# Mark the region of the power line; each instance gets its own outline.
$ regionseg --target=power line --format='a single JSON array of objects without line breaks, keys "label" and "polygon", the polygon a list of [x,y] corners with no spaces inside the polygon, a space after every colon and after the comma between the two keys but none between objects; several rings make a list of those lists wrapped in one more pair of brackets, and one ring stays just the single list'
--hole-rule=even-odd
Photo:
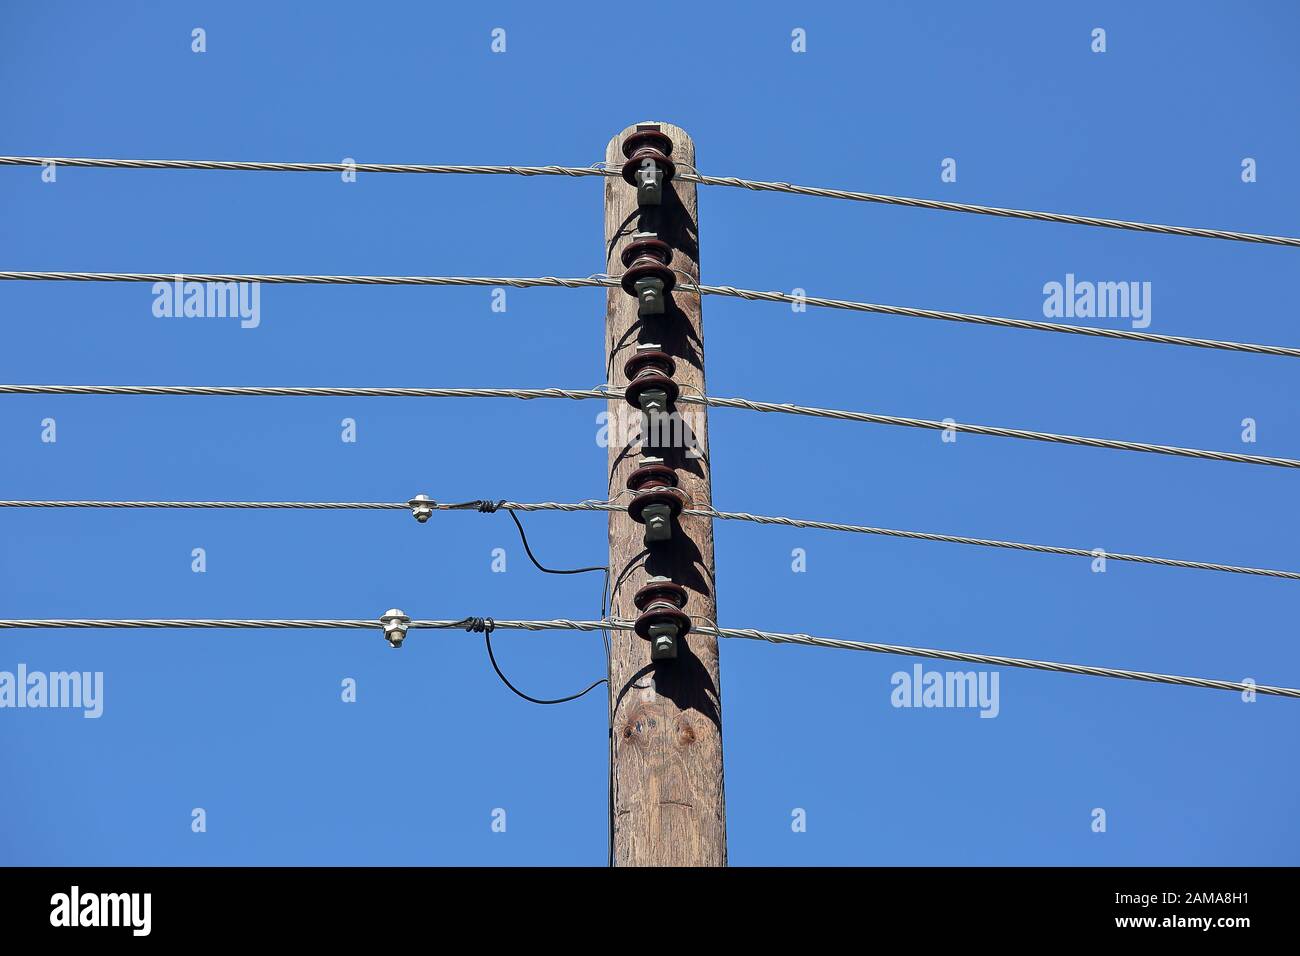
[{"label": "power line", "polygon": [[61,394],[106,395],[311,397],[358,397],[503,398],[532,399],[540,398],[601,399],[622,396],[615,390],[590,389],[580,390],[557,388],[467,388],[291,386],[108,386],[86,385],[0,385],[0,394]]},{"label": "power line", "polygon": [[135,169],[167,169],[300,172],[352,172],[430,174],[475,174],[533,176],[553,175],[577,177],[610,175],[604,169],[595,167],[466,165],[262,162],[236,161],[118,159],[95,158],[4,156],[0,158],[0,166],[38,166],[47,164],[69,167]]},{"label": "power line", "polygon": [[[410,502],[303,502],[281,501],[142,501],[7,500],[0,502],[0,507],[123,509],[225,509],[248,510],[393,510],[410,511]],[[566,575],[600,571],[608,575],[607,566],[596,566],[571,569],[551,569],[542,565],[534,555],[525,532],[514,511],[544,510],[533,506],[506,502],[475,501],[453,504],[433,502],[427,503],[435,510],[464,510],[470,508],[489,513],[501,508],[508,508],[518,530],[525,553],[537,568],[546,573]]]},{"label": "power line", "polygon": [[[1149,453],[1197,459],[1300,469],[1300,460],[1113,439],[1096,438],[1005,427],[934,420],[743,399],[682,394],[675,400],[681,404],[692,404],[849,421],[1002,437],[1078,446]],[[608,387],[582,390],[555,388],[456,388],[284,386],[147,386],[35,385],[2,384],[0,394],[39,394],[306,397],[501,397],[522,399],[563,398],[575,400],[623,398],[622,390]]]},{"label": "power line", "polygon": [[[1123,553],[1033,544],[1028,543],[777,516],[718,511],[711,508],[686,508],[683,514],[719,519],[798,528],[885,536],[903,539],[960,544],[1056,555],[1110,560],[1184,569],[1205,570],[1300,581],[1300,572],[1260,568]],[[0,508],[100,508],[235,509],[411,510],[407,502],[282,502],[164,501],[0,500]],[[554,502],[527,503],[502,500],[495,507],[512,513],[550,511],[575,512],[587,511],[606,512],[628,510],[626,505],[608,501]],[[464,510],[463,506],[450,506],[434,502],[434,510]],[[608,571],[603,566],[550,573],[577,573],[581,571]]]},{"label": "power line", "polygon": [[[975,314],[922,309],[856,301],[803,296],[773,291],[763,291],[680,282],[675,289],[696,294],[736,297],[751,301],[779,302],[870,313],[925,318],[997,327],[1066,333],[1102,338],[1287,357],[1300,357],[1299,348],[1080,326]],[[379,285],[551,287],[579,288],[619,286],[619,278],[605,275],[567,278],[551,277],[384,276],[306,274],[197,274],[46,272],[0,271],[0,281],[28,281],[197,282],[217,283],[250,282],[273,284],[346,284]]]},{"label": "power line", "polygon": [[[973,537],[915,531],[739,512],[726,512],[707,508],[685,508],[683,514],[720,519],[820,530],[877,535],[906,539],[961,544],[1066,556],[1093,558],[1100,556],[1097,551]],[[1123,553],[1113,553],[1106,551],[1105,559],[1175,568],[1205,570],[1296,580],[1300,580],[1300,572],[1259,568]],[[605,501],[519,503],[507,501],[501,507],[524,511],[626,511],[626,505]],[[0,507],[8,506],[8,502],[0,501]]]},{"label": "power line", "polygon": [[1078,549],[972,537],[901,530],[886,528],[739,513],[718,512],[711,509],[688,509],[685,513],[701,515],[718,519],[746,521],[762,524],[886,536],[907,539],[960,544],[1059,555],[1111,560],[1177,568],[1215,571],[1296,580],[1300,580],[1300,572],[1267,569],[1094,550]]},{"label": "power line", "polygon": [[[101,629],[377,629],[381,626],[375,619],[242,619],[188,618],[172,619],[150,618],[124,619],[0,619],[0,629],[59,629],[78,628]],[[577,621],[566,619],[536,620],[494,620],[494,629],[538,631],[560,630],[595,631],[612,626],[608,621]],[[467,618],[452,620],[412,620],[405,623],[411,629],[464,629]]]},{"label": "power line", "polygon": [[584,288],[618,286],[618,280],[607,276],[598,276],[585,278],[430,276],[406,275],[399,276],[310,274],[215,274],[84,272],[50,272],[0,271],[0,280],[140,282],[173,282],[179,280],[204,283],[253,282],[264,284],[393,285],[442,286],[506,286],[518,288],[546,287]]},{"label": "power line", "polygon": [[0,507],[64,508],[185,509],[247,509],[251,510],[274,509],[301,510],[409,510],[409,505],[405,503],[373,502],[284,502],[262,501],[142,501],[28,500],[0,501]]},{"label": "power line", "polygon": [[[771,192],[936,210],[962,212],[1006,218],[1091,226],[1150,233],[1300,247],[1300,239],[1225,230],[1177,226],[890,195],[786,183],[704,175],[680,169],[674,174],[678,179],[703,185],[735,187],[754,191]],[[189,160],[152,160],[58,157],[0,156],[0,165],[88,167],[128,169],[168,169],[309,172],[356,172],[422,174],[469,174],[584,177],[621,175],[621,167],[598,164],[589,167],[541,166],[341,163],[299,163]]]},{"label": "power line", "polygon": [[[1300,699],[1300,689],[1140,671],[869,642],[863,642],[753,629],[721,628],[708,624],[694,624],[691,631],[719,637],[849,650],[1019,668],[1242,692]],[[136,629],[280,629],[377,629],[377,621],[358,619],[2,619],[0,629]],[[567,619],[494,621],[495,629],[596,631],[603,630],[634,630],[635,623],[623,620],[579,621]],[[468,619],[450,620],[409,620],[409,628],[454,629],[464,628]]]},{"label": "power line", "polygon": [[832,419],[984,435],[1117,450],[1133,451],[1199,459],[1294,468],[1300,467],[1300,460],[1234,453],[1130,441],[1095,438],[1003,427],[919,419],[870,413],[773,403],[734,398],[699,397],[684,395],[676,400],[681,403],[745,409],[753,411],[791,414]]},{"label": "power line", "polygon": [[1276,346],[1064,324],[967,313],[922,309],[865,302],[794,295],[775,291],[764,292],[723,286],[682,284],[675,287],[687,292],[736,297],[751,301],[770,301],[879,314],[924,318],[988,326],[1073,334],[1108,339],[1192,347],[1288,357],[1300,357],[1300,348]]},{"label": "power line", "polygon": [[904,646],[853,641],[750,629],[735,629],[698,625],[692,629],[722,637],[758,640],[781,644],[792,644],[880,653],[1066,673],[1243,692],[1250,691],[1261,694],[1300,699],[1300,689],[1103,667]]},{"label": "power line", "polygon": [[1300,238],[1286,237],[1213,229],[1169,225],[1000,207],[796,185],[780,182],[769,182],[683,173],[680,178],[706,185],[732,186],[757,191],[765,191],[938,210],[970,213],[1008,218],[1101,227],[1140,232],[1237,241],[1295,247],[1300,246]]}]

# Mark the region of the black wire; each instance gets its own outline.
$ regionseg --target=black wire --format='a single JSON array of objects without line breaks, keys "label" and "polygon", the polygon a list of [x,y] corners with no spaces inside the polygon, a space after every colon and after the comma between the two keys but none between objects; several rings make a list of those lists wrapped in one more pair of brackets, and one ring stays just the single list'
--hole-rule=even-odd
[{"label": "black wire", "polygon": [[[608,806],[607,859],[607,866],[612,868],[615,862],[614,855],[615,823],[614,763],[614,713],[611,699],[607,704],[607,726],[608,730],[607,751]],[[612,687],[612,653],[610,633],[607,629],[602,628],[601,632],[606,656],[606,687]],[[606,567],[602,589],[601,612],[601,621],[606,620],[607,608],[611,608],[612,598],[609,568]]]},{"label": "black wire", "polygon": [[[597,681],[581,692],[571,697],[553,701],[540,701],[522,693],[510,683],[497,665],[492,651],[488,628],[485,632],[485,641],[491,662],[501,680],[518,695],[535,703],[553,704],[577,699],[603,683],[612,687],[612,652],[609,631],[601,629],[606,659],[606,678]],[[515,512],[508,512],[516,525],[526,554],[537,568],[545,573],[560,574],[573,574],[601,571],[605,574],[602,587],[601,620],[605,619],[610,590],[610,570],[608,566],[555,570],[544,567],[532,553],[525,531]],[[614,786],[613,763],[613,713],[611,709],[607,721],[608,745],[607,776],[608,780],[608,821],[607,866],[614,867]],[[503,502],[480,501],[476,504],[480,511],[487,513],[495,512]]]},{"label": "black wire", "polygon": [[523,526],[514,511],[507,512],[517,526],[525,551],[532,562],[542,572],[553,574],[575,574],[600,571],[608,574],[608,566],[596,566],[571,569],[551,569],[544,566],[537,560],[530,548]]},{"label": "black wire", "polygon": [[480,631],[484,633],[486,648],[492,667],[505,686],[518,696],[532,703],[542,705],[550,705],[566,703],[580,698],[601,684],[608,683],[607,677],[598,680],[580,692],[565,697],[554,699],[541,699],[530,696],[514,686],[502,671],[496,660],[491,643],[491,634],[495,627],[495,622],[490,618],[471,618],[464,619],[460,624],[472,633]]},{"label": "black wire", "polygon": [[[606,677],[595,682],[581,692],[568,697],[552,700],[542,700],[523,693],[508,680],[498,665],[491,646],[490,635],[494,625],[491,619],[468,618],[464,623],[471,632],[481,630],[485,636],[485,643],[491,664],[502,682],[515,694],[532,703],[547,705],[568,702],[580,698],[601,684],[612,685],[612,651],[609,631],[601,628],[606,660]],[[608,603],[612,596],[610,589],[610,570],[607,565],[572,569],[551,569],[542,565],[533,554],[522,524],[513,510],[508,511],[517,528],[525,551],[531,562],[542,572],[554,574],[575,574],[599,571],[604,573],[601,606],[601,620],[605,619]],[[614,789],[613,766],[613,714],[611,709],[607,719],[608,743],[607,773],[609,784],[608,817],[608,866],[614,866]],[[482,513],[496,513],[506,501],[480,499],[446,506],[451,510],[476,509]]]},{"label": "black wire", "polygon": [[[608,575],[608,566],[597,566],[569,569],[551,569],[544,566],[538,561],[532,551],[522,524],[513,510],[507,510],[517,528],[525,551],[531,562],[542,572],[553,574],[574,574],[601,571]],[[475,509],[482,513],[495,513],[505,504],[505,500],[496,500],[476,499],[470,501],[444,505],[445,510],[462,510]]]}]

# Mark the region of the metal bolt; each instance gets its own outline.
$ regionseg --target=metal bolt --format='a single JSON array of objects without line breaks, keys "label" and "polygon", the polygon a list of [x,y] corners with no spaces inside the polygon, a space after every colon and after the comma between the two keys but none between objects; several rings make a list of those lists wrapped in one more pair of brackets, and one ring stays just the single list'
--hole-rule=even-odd
[{"label": "metal bolt", "polygon": [[636,170],[637,192],[637,200],[639,205],[646,206],[657,206],[662,204],[662,187],[664,174],[653,159],[647,157],[642,160],[640,167]]},{"label": "metal bolt", "polygon": [[422,524],[427,522],[432,515],[436,502],[428,496],[423,494],[420,494],[409,500],[407,504],[411,507],[412,513],[416,520]]},{"label": "metal bolt", "polygon": [[677,655],[677,627],[671,623],[651,624],[649,631],[652,648],[651,660],[660,660],[675,659]]},{"label": "metal bolt", "polygon": [[645,527],[643,540],[645,545],[672,540],[670,505],[654,503],[645,505],[641,512]]},{"label": "metal bolt", "polygon": [[645,414],[662,414],[666,412],[668,402],[666,390],[658,388],[649,388],[642,391],[637,395],[638,403]]},{"label": "metal bolt", "polygon": [[378,619],[383,627],[383,635],[392,648],[400,648],[406,636],[411,619],[401,609],[391,608]]},{"label": "metal bolt", "polygon": [[671,434],[672,420],[666,417],[668,400],[666,390],[657,388],[650,388],[642,391],[637,395],[637,400],[642,410],[642,418],[641,443],[643,448],[655,448],[671,445]]},{"label": "metal bolt", "polygon": [[636,280],[634,285],[638,302],[638,316],[662,315],[665,311],[664,281],[657,277],[649,277]]}]

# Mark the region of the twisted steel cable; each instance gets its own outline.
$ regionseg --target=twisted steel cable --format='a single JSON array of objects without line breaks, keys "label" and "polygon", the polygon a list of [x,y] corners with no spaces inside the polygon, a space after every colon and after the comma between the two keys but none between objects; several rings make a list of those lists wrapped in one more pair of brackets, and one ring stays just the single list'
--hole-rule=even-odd
[{"label": "twisted steel cable", "polygon": [[1101,338],[1287,357],[1300,357],[1300,348],[1287,347],[1083,326],[976,314],[914,308],[865,302],[796,295],[773,291],[765,292],[731,287],[680,283],[675,288],[700,294],[737,297],[745,300],[779,302],[869,313],[932,319],[988,326],[1073,334]]},{"label": "twisted steel cable", "polygon": [[350,629],[375,628],[380,626],[375,620],[351,619],[129,619],[16,619],[0,620],[0,628],[13,629],[51,628],[56,629],[77,628],[100,629],[166,629],[170,628],[201,629],[237,628],[242,629]]},{"label": "twisted steel cable", "polygon": [[[747,300],[790,303],[870,313],[936,319],[989,326],[1065,333],[1103,338],[1287,357],[1300,357],[1299,348],[1090,327],[975,314],[922,309],[856,301],[803,296],[774,291],[761,291],[683,282],[675,288],[692,294],[730,296]],[[221,274],[105,273],[0,271],[0,280],[152,282],[256,282],[272,284],[341,284],[386,285],[547,287],[618,287],[618,278],[605,275],[568,278],[546,277],[386,276],[286,274],[255,275]]]},{"label": "twisted steel cable", "polygon": [[266,284],[328,284],[450,286],[507,286],[517,288],[548,287],[583,288],[617,286],[619,280],[606,276],[564,278],[558,277],[517,277],[341,275],[325,274],[224,274],[83,272],[15,271],[0,271],[0,280],[138,282],[173,282],[178,280],[207,283],[252,282]]},{"label": "twisted steel cable", "polygon": [[[1130,441],[1079,436],[1005,427],[958,423],[734,398],[682,395],[677,398],[678,403],[842,420],[1039,441],[1058,444],[1141,452],[1199,459],[1300,469],[1300,460]],[[610,387],[580,390],[556,388],[471,388],[259,386],[129,386],[0,384],[0,394],[68,394],[99,395],[317,397],[452,397],[563,398],[575,400],[623,398],[623,390]]]},{"label": "twisted steel cable", "polygon": [[0,385],[0,394],[149,395],[158,396],[364,397],[502,398],[533,399],[540,398],[605,399],[613,395],[621,398],[621,392],[593,389],[577,390],[558,388],[471,388],[287,386],[113,386],[91,385]]},{"label": "twisted steel cable", "polygon": [[[683,509],[686,515],[788,527],[885,536],[905,539],[949,543],[1077,557],[1094,558],[1098,556],[1095,550],[1051,546],[975,537],[923,532],[778,516],[759,515],[745,512],[726,512],[704,507]],[[1104,552],[1104,558],[1110,560],[1186,569],[1206,570],[1294,580],[1300,580],[1300,572],[1260,568],[1123,553]],[[505,509],[537,511],[548,510],[569,512],[576,511],[627,512],[627,505],[608,501],[518,503],[507,501],[500,506]]]},{"label": "twisted steel cable", "polygon": [[1099,552],[1091,550],[1051,546],[983,538],[903,530],[736,512],[721,512],[709,508],[699,509],[687,509],[684,513],[724,520],[738,520],[761,524],[886,536],[897,538],[978,546],[1057,555],[1090,558],[1101,556],[1108,560],[1186,569],[1205,570],[1295,580],[1300,580],[1300,572],[1268,569],[1122,553]]},{"label": "twisted steel cable", "polygon": [[61,508],[122,509],[243,509],[250,510],[273,509],[306,510],[410,510],[408,503],[390,502],[303,502],[281,501],[163,501],[129,500],[0,500],[0,508]]},{"label": "twisted steel cable", "polygon": [[[1002,540],[913,531],[788,517],[759,515],[743,512],[725,512],[707,508],[686,508],[686,515],[788,527],[885,536],[904,539],[961,544],[1057,555],[1090,558],[1101,556],[1111,560],[1176,568],[1215,571],[1300,581],[1300,572],[1240,566],[1216,563],[1034,544]],[[127,508],[191,509],[410,510],[410,502],[291,502],[33,500],[0,500],[0,508]],[[564,512],[627,512],[627,505],[615,502],[590,500],[578,502],[515,502],[506,500],[493,504],[500,510],[523,512],[555,511]],[[469,510],[479,502],[454,504],[429,502],[433,510]]]},{"label": "twisted steel cable", "polygon": [[[869,642],[862,642],[753,629],[721,628],[708,624],[694,624],[692,631],[719,638],[757,640],[779,644],[790,644],[1038,670],[1240,692],[1252,691],[1259,694],[1300,699],[1300,689],[1131,670]],[[175,629],[379,629],[378,621],[359,619],[2,619],[0,629]],[[626,620],[577,621],[568,619],[494,621],[495,628],[534,631],[569,630],[577,631],[634,630],[634,622]],[[452,620],[411,620],[408,625],[412,629],[462,629],[471,618]]]},{"label": "twisted steel cable", "polygon": [[[686,292],[737,297],[748,300],[794,303],[862,312],[937,319],[990,326],[1068,333],[1094,337],[1300,358],[1300,348],[1287,347],[1061,324],[983,315],[911,308],[873,303],[794,295],[780,292],[682,283],[677,287]],[[389,285],[549,287],[579,288],[617,286],[617,279],[609,277],[565,278],[551,277],[355,276],[342,275],[228,274],[94,273],[41,272],[0,272],[0,280],[161,282],[180,280],[198,282],[255,282],[273,284],[344,284]]]},{"label": "twisted steel cable", "polygon": [[1283,246],[1300,247],[1300,238],[1277,236],[1216,229],[1198,228],[1000,207],[817,187],[802,186],[781,182],[758,181],[727,177],[706,176],[695,173],[680,173],[678,178],[705,185],[737,187],[755,191],[777,192],[790,194],[936,210],[962,212],[1006,218],[1101,227],[1147,233],[1248,242]]},{"label": "twisted steel cable", "polygon": [[[704,175],[681,167],[675,174],[677,179],[702,185],[734,187],[755,191],[780,193],[946,211],[952,211],[1018,219],[1101,227],[1132,231],[1300,247],[1300,239],[1225,230],[1177,226],[899,196],[786,183]],[[56,166],[134,169],[174,169],[308,172],[356,172],[426,174],[477,174],[533,176],[552,175],[578,177],[621,175],[621,167],[596,164],[587,167],[545,166],[258,162],[187,160],[158,160],[17,156],[2,156],[0,166],[38,166],[51,163]]]},{"label": "twisted steel cable", "polygon": [[[78,628],[101,629],[319,629],[379,629],[382,625],[374,619],[195,619],[128,618],[122,619],[0,619],[0,629],[59,629]],[[495,629],[514,629],[534,631],[555,630],[571,630],[586,631],[599,630],[604,626],[603,622],[574,621],[565,619],[512,621],[494,619]],[[442,629],[462,629],[470,618],[452,620],[412,620],[407,626],[411,628]]]},{"label": "twisted steel cable", "polygon": [[1051,433],[1022,429],[911,418],[870,413],[757,401],[746,399],[681,395],[675,400],[682,404],[697,404],[762,412],[790,414],[831,419],[975,434],[1117,450],[1133,451],[1199,459],[1293,468],[1300,467],[1300,460],[1208,450],[1158,444]]},{"label": "twisted steel cable", "polygon": [[798,633],[783,633],[752,629],[719,628],[708,625],[694,625],[692,629],[719,637],[759,640],[780,644],[790,644],[861,651],[999,666],[1004,666],[1089,676],[1107,677],[1157,683],[1241,692],[1250,691],[1261,694],[1300,699],[1300,689],[1112,668],[953,651],[817,637]]},{"label": "twisted steel cable", "polygon": [[242,171],[407,173],[412,174],[475,174],[532,176],[553,175],[577,177],[610,175],[602,168],[548,165],[540,166],[415,164],[262,162],[239,161],[171,160],[12,156],[0,156],[0,166],[38,166],[48,164],[59,166],[91,168],[217,170]]},{"label": "twisted steel cable", "polygon": [[605,512],[626,511],[628,506],[614,502],[590,499],[578,502],[540,502],[530,503],[506,501],[501,504],[502,509],[525,512],[538,511],[553,511],[568,512],[591,511]]}]

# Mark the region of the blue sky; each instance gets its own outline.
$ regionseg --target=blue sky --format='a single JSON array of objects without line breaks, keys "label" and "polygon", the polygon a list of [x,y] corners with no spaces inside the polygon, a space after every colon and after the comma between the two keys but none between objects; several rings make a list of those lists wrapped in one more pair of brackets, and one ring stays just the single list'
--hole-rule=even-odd
[{"label": "blue sky", "polygon": [[[528,4],[278,7],[256,3],[12,4],[0,11],[3,153],[305,161],[591,164],[624,126],[653,117],[690,130],[705,173],[1279,234],[1299,232],[1296,10],[1291,4],[965,4],[953,2],[551,9]],[[420,632],[397,654],[372,632],[9,632],[0,644],[0,669],[104,671],[104,716],[57,710],[0,710],[0,864],[603,864],[606,838],[606,702],[600,692],[563,707],[529,706],[498,684],[476,635]],[[729,847],[733,864],[1297,864],[1296,701],[1002,669],[999,714],[892,708],[890,676],[912,660],[729,640],[721,646]],[[0,399],[0,498],[320,499],[577,500],[604,494],[594,402],[8,396]],[[0,269],[585,276],[602,269],[602,192],[596,180],[514,178],[137,171],[0,169]],[[1086,560],[726,523],[716,527],[720,623],[1296,686],[1295,582],[1117,564],[1096,575]],[[722,410],[710,416],[716,507],[1270,567],[1296,568],[1295,475],[1285,470],[1012,441]],[[596,616],[599,582],[540,575],[527,564],[507,515],[439,514],[425,526],[396,513],[10,511],[0,514],[0,615],[7,617],[375,617],[394,604],[419,618]],[[1290,360],[709,298],[704,307],[711,393],[1293,457],[1300,451],[1300,414]],[[264,287],[258,329],[220,319],[157,319],[147,284],[0,283],[0,381],[30,383],[591,386],[601,381],[603,291],[511,290],[506,314],[491,312],[489,289]],[[1296,250],[704,188],[699,195],[703,282],[1041,319],[1045,282],[1078,279],[1152,283],[1152,332],[1295,345]],[[597,636],[563,633],[498,636],[498,656],[515,682],[537,696],[571,693],[604,671]],[[605,562],[603,515],[526,516],[534,550],[553,567]],[[207,53],[190,52],[192,28],[207,30]],[[507,30],[507,52],[489,51],[492,28]],[[207,833],[191,833],[192,808],[207,810]],[[1107,30],[1107,53],[1089,51],[1094,27]],[[358,682],[357,703],[339,701],[344,677]],[[492,549],[506,549],[508,572],[491,573]],[[790,51],[792,29],[807,30],[807,53]],[[1240,181],[1244,157],[1257,160],[1258,182]],[[57,420],[57,443],[41,442],[43,418]],[[957,182],[939,181],[944,158],[957,160]],[[1245,417],[1257,420],[1258,442],[1241,443]],[[807,811],[807,833],[791,832],[792,809]],[[791,572],[793,548],[806,549],[807,572]],[[491,832],[493,809],[507,810],[507,832]]]}]

